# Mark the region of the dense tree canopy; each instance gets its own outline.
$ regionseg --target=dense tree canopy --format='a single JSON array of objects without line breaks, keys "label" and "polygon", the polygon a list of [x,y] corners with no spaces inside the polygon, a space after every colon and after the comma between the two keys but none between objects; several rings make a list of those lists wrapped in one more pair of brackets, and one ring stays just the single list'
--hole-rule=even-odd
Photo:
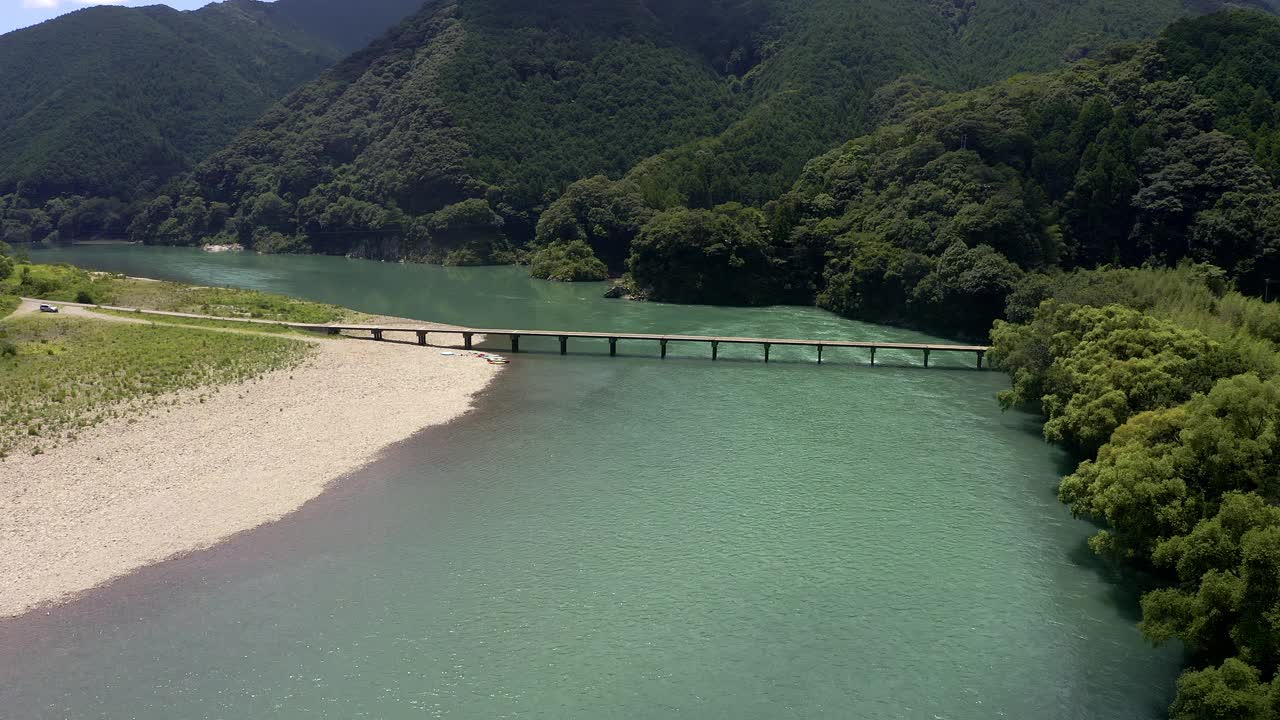
[{"label": "dense tree canopy", "polygon": [[533,277],[564,282],[587,281],[597,281],[605,279],[609,276],[609,269],[592,251],[591,246],[581,239],[574,240],[557,240],[538,248],[531,257],[530,272]]},{"label": "dense tree canopy", "polygon": [[[484,198],[503,220],[503,234],[516,246],[534,241],[538,220],[577,179],[628,177],[628,193],[653,211],[682,207],[709,209],[731,201],[757,206],[787,191],[811,157],[840,141],[941,98],[942,90],[994,79],[1011,71],[1052,67],[1068,53],[1086,54],[1118,38],[1149,35],[1187,10],[1179,0],[1144,0],[1139,3],[1039,3],[1031,10],[1020,0],[996,0],[956,11],[946,3],[830,0],[575,0],[531,3],[506,0],[431,1],[396,30],[293,95],[197,170],[193,187],[164,189],[177,207],[187,193],[231,207],[226,223],[178,235],[140,235],[151,241],[196,243],[225,232],[252,246],[256,230],[245,222],[260,195],[281,197],[289,211],[290,225],[270,231],[292,239],[289,248],[380,257],[427,257],[414,230],[418,219],[463,200]],[[1037,190],[1013,169],[988,167],[975,157],[968,164],[946,158],[935,170],[943,174],[969,173],[973,183],[994,185],[970,190],[975,206],[954,224],[972,246],[989,245],[1024,267],[1040,260],[1052,263],[1058,240],[1021,201]],[[818,291],[824,246],[771,233],[770,246],[798,255],[784,259],[784,291]],[[331,204],[367,203],[362,219],[382,219],[376,226],[315,223]],[[607,244],[583,236],[614,274],[625,266],[627,242],[615,235]],[[973,52],[973,43],[994,43],[1005,36],[1019,38],[1000,53]],[[903,84],[904,73],[923,80]],[[1026,248],[1021,233],[1036,235]]]},{"label": "dense tree canopy", "polygon": [[655,212],[644,204],[637,189],[629,183],[612,181],[603,175],[576,182],[540,216],[536,229],[536,245],[543,246],[559,241],[582,240],[610,271],[620,272],[625,268],[634,238]]},{"label": "dense tree canopy", "polygon": [[629,269],[636,282],[657,298],[677,302],[699,301],[720,304],[759,304],[766,298],[774,297],[776,292],[773,286],[779,277],[769,252],[763,228],[763,215],[757,211],[737,206],[723,206],[711,211],[680,209],[661,212],[645,225],[633,245]]},{"label": "dense tree canopy", "polygon": [[1221,273],[1204,266],[1185,265],[1175,270],[1098,270],[1025,281],[1010,300],[1011,315],[1029,315],[1020,323],[996,323],[993,358],[1012,374],[1014,383],[1001,401],[1039,405],[1046,416],[1045,437],[1075,446],[1085,459],[1059,486],[1060,497],[1076,513],[1106,524],[1089,543],[1100,555],[1144,567],[1164,583],[1143,596],[1141,631],[1156,644],[1178,639],[1190,652],[1193,668],[1180,679],[1171,717],[1195,719],[1251,718],[1273,720],[1279,716],[1280,625],[1275,611],[1280,605],[1280,342],[1280,306],[1249,299],[1225,288]]},{"label": "dense tree canopy", "polygon": [[164,6],[141,8],[93,7],[0,37],[0,72],[6,91],[0,95],[0,193],[17,192],[38,203],[58,194],[113,196],[131,200],[191,166],[228,141],[285,92],[316,75],[338,57],[338,51],[305,35],[290,24],[272,24],[262,10],[266,4],[242,2],[211,5],[197,12],[179,12]]}]

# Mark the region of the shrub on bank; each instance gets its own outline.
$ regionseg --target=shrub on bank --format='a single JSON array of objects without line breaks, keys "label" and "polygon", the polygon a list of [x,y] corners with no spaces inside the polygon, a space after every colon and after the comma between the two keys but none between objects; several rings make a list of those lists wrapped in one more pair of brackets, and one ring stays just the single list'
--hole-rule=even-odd
[{"label": "shrub on bank", "polygon": [[561,282],[598,281],[606,279],[609,274],[606,264],[595,256],[590,246],[583,240],[554,242],[534,252],[530,259],[530,273],[532,277]]}]

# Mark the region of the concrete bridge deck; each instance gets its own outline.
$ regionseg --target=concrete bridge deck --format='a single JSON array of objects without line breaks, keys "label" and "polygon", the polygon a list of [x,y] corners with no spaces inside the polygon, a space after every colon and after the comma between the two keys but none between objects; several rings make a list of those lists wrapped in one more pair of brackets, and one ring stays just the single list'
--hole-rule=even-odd
[{"label": "concrete bridge deck", "polygon": [[569,339],[596,339],[609,341],[611,355],[616,356],[618,343],[622,341],[638,341],[659,342],[661,357],[666,358],[669,343],[705,343],[711,346],[713,360],[718,359],[719,345],[758,345],[764,348],[765,362],[769,362],[771,348],[775,346],[816,348],[817,362],[821,364],[825,348],[857,348],[870,350],[871,364],[875,364],[876,351],[884,349],[918,351],[923,354],[925,368],[929,366],[932,353],[971,353],[975,355],[977,367],[981,369],[989,346],[954,344],[824,340],[632,333],[462,328],[434,326],[406,327],[363,325],[284,323],[296,329],[335,334],[342,332],[370,333],[375,340],[383,340],[386,333],[407,333],[416,335],[419,345],[428,345],[428,335],[435,334],[462,336],[465,349],[472,349],[475,336],[506,337],[510,340],[511,352],[520,353],[520,339],[524,337],[555,338],[559,340],[561,354],[567,354]]},{"label": "concrete bridge deck", "polygon": [[512,353],[520,353],[520,339],[524,337],[558,338],[561,354],[567,354],[569,339],[608,340],[611,356],[616,356],[618,343],[622,341],[646,341],[659,343],[661,357],[666,358],[669,343],[705,343],[711,346],[713,360],[718,358],[720,345],[759,345],[764,349],[764,361],[769,363],[772,346],[816,348],[818,364],[823,363],[823,353],[826,348],[857,348],[869,350],[871,363],[875,366],[877,350],[901,350],[922,352],[925,367],[929,367],[932,353],[973,353],[976,357],[976,366],[981,369],[990,346],[955,344],[791,339],[637,333],[621,333],[471,328],[429,323],[418,325],[315,324],[243,318],[232,318],[186,313],[22,298],[30,302],[103,309],[170,317],[206,319],[244,323],[248,325],[275,325],[306,331],[334,334],[345,332],[368,333],[376,340],[383,340],[386,333],[404,333],[416,336],[419,345],[426,346],[430,334],[461,336],[464,348],[473,349],[475,337],[508,337]]}]

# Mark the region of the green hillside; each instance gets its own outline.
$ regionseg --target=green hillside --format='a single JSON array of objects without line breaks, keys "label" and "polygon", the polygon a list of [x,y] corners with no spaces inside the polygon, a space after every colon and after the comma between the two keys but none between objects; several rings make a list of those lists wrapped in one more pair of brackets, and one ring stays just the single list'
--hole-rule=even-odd
[{"label": "green hillside", "polygon": [[140,8],[92,7],[0,37],[0,74],[5,92],[0,93],[0,196],[22,187],[22,197],[38,203],[57,195],[109,196],[129,200],[152,191],[171,176],[187,169],[226,143],[287,92],[316,76],[348,50],[362,45],[417,6],[413,0],[388,0],[361,4],[358,12],[346,0],[282,0],[276,3],[233,0],[182,13],[161,5]]},{"label": "green hillside", "polygon": [[748,112],[725,133],[666,153],[631,174],[654,204],[708,207],[731,201],[758,204],[787,190],[809,157],[875,126],[894,89],[885,86],[904,75],[918,76],[941,88],[957,91],[996,81],[1016,72],[1049,69],[1066,60],[1077,59],[1119,41],[1149,37],[1188,11],[1180,0],[1148,0],[1126,3],[1103,0],[1005,0],[916,2],[824,0],[776,0],[774,15],[784,19],[773,31],[767,59],[746,77],[746,86],[755,96]]},{"label": "green hillside", "polygon": [[[573,179],[602,170],[620,174],[634,163],[673,144],[725,128],[739,101],[694,47],[684,45],[639,0],[576,0],[533,7],[510,0],[473,0],[464,3],[432,2],[395,32],[347,59],[270,110],[256,125],[196,169],[195,184],[158,198],[134,226],[141,237],[191,243],[216,232],[262,249],[357,253],[381,257],[415,257],[456,262],[491,262],[511,237],[531,237],[535,214]],[[222,202],[232,209],[225,224],[198,209]]]},{"label": "green hillside", "polygon": [[[876,126],[904,92],[934,94],[1004,77],[1014,70],[1043,69],[1096,51],[1112,42],[1152,35],[1173,18],[1218,6],[1210,1],[1190,8],[1181,0],[1145,0],[1141,2],[988,0],[978,5],[927,0],[572,0],[538,3],[503,0],[434,0],[394,32],[289,97],[197,170],[193,183],[171,185],[134,225],[135,236],[155,242],[197,243],[215,236],[272,251],[309,251],[470,263],[509,259],[509,247],[533,240],[538,217],[575,179],[628,176],[650,207],[709,207],[732,201],[758,205],[786,191],[811,157]],[[926,81],[902,84],[904,75]]]}]

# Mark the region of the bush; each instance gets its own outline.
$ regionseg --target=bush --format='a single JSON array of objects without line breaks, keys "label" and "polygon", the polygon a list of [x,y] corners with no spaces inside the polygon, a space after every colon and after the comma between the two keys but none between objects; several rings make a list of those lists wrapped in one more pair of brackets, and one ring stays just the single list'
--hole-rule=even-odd
[{"label": "bush", "polygon": [[555,242],[534,252],[531,258],[530,273],[532,277],[561,282],[598,281],[606,279],[609,273],[605,263],[595,256],[590,246],[583,240]]},{"label": "bush", "polygon": [[735,305],[760,305],[776,300],[777,262],[771,257],[765,234],[749,214],[728,207],[711,211],[678,209],[657,214],[642,230],[633,243],[629,267],[638,286],[651,298],[658,301]]},{"label": "bush", "polygon": [[[643,202],[638,189],[626,182],[614,182],[603,176],[597,176],[576,182],[540,216],[536,229],[536,240],[538,244],[548,248],[555,242],[583,241],[593,256],[608,266],[607,270],[618,272],[624,269],[634,238],[653,213]],[[535,272],[534,277],[547,277]],[[572,278],[577,279],[600,279],[596,278]]]}]

